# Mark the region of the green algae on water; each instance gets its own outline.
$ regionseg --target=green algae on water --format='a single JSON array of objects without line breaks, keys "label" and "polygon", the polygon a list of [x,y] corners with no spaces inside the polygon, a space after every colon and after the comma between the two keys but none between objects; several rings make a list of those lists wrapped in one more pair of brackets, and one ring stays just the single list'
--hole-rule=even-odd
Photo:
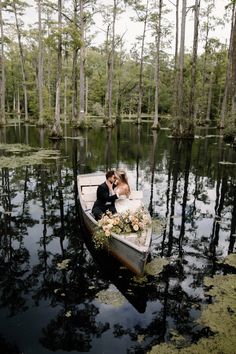
[{"label": "green algae on water", "polygon": [[208,305],[203,312],[198,322],[211,330],[215,334],[207,338],[202,338],[196,343],[190,345],[187,343],[180,348],[176,345],[163,343],[159,345],[154,346],[149,353],[154,354],[231,354],[235,353],[236,343],[236,337],[235,333],[236,323],[236,274],[230,274],[228,275],[217,275],[212,278],[206,277],[204,282],[205,286],[210,287],[210,288],[207,292],[208,295],[212,296],[214,300],[212,304]]},{"label": "green algae on water", "polygon": [[164,266],[165,266],[170,263],[169,262],[166,258],[157,257],[150,262],[146,264],[145,269],[145,273],[149,274],[154,276],[160,274],[163,270]]},{"label": "green algae on water", "polygon": [[[22,156],[10,155],[12,156],[2,156],[0,159],[0,168],[13,168],[13,169],[18,167],[25,166],[41,164],[45,162],[50,160],[54,160],[60,158],[60,151],[57,150],[41,149],[37,151],[33,151],[32,153]],[[27,150],[28,153],[31,150]]]},{"label": "green algae on water", "polygon": [[24,152],[35,151],[38,149],[33,148],[28,145],[24,144],[4,144],[0,143],[0,151],[5,151],[9,153],[13,153],[16,154]]},{"label": "green algae on water", "polygon": [[162,220],[154,218],[152,220],[152,227],[153,233],[160,234],[161,234],[166,224],[166,220],[162,219]]},{"label": "green algae on water", "polygon": [[232,267],[236,268],[236,254],[235,254],[231,253],[233,254],[228,255],[225,259],[220,262],[221,263],[228,265]]},{"label": "green algae on water", "polygon": [[126,301],[125,297],[116,289],[115,288],[113,289],[109,289],[100,291],[97,295],[97,299],[102,303],[107,305],[111,305],[114,307],[121,307]]}]

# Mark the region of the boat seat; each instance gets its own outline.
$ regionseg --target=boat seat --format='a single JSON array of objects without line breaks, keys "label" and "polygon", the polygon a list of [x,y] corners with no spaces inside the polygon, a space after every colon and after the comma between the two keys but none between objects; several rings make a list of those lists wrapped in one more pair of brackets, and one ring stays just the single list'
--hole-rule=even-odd
[{"label": "boat seat", "polygon": [[86,209],[91,209],[93,205],[96,200],[96,193],[91,193],[87,194],[83,194],[83,199]]},{"label": "boat seat", "polygon": [[86,187],[93,186],[97,186],[105,182],[105,174],[103,175],[89,175],[91,176],[82,175],[78,176],[78,180],[81,187],[88,186]]},{"label": "boat seat", "polygon": [[83,194],[83,200],[86,202],[95,202],[96,200],[96,193],[89,193],[87,194]]},{"label": "boat seat", "polygon": [[82,193],[83,195],[87,194],[96,193],[97,189],[97,186],[88,186],[90,187],[86,186],[82,186]]}]

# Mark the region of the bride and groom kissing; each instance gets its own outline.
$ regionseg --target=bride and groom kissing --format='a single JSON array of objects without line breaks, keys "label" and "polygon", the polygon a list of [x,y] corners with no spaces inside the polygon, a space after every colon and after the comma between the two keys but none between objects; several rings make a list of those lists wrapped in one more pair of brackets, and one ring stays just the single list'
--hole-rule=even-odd
[{"label": "bride and groom kissing", "polygon": [[92,209],[92,213],[97,221],[98,220],[101,219],[102,215],[108,211],[112,212],[113,214],[118,213],[124,212],[124,211],[129,209],[129,202],[130,188],[127,176],[125,171],[119,169],[115,171],[111,170],[106,172],[106,178],[105,182],[98,186],[97,191],[97,199],[94,204]]}]

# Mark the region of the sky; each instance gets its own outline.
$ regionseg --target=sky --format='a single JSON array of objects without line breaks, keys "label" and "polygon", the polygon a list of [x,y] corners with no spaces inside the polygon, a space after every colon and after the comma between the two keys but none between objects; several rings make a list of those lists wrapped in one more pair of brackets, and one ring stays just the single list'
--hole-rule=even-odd
[{"label": "sky", "polygon": [[[130,51],[134,44],[137,36],[142,34],[143,27],[141,23],[134,22],[129,18],[135,14],[130,8],[126,8],[126,11],[118,18],[116,26],[116,33],[123,36],[126,51]],[[98,46],[104,42],[105,38],[105,28],[101,15],[94,15],[95,23],[91,29],[91,33],[96,32],[96,35],[92,42],[93,45]],[[173,0],[163,0],[163,2],[171,11],[164,17],[171,22],[173,27],[171,35],[171,43],[164,49],[168,53],[174,53],[174,41],[175,31],[174,27],[175,23],[175,6],[172,5],[177,1]],[[220,39],[222,43],[229,43],[230,27],[230,23],[224,22],[224,25],[215,27],[210,33],[210,37],[215,37]],[[192,47],[193,35],[193,16],[192,11],[189,11],[187,17],[186,29],[185,46],[186,50],[190,51]],[[35,8],[35,0],[26,0],[31,7],[24,17],[24,21],[29,24],[37,21],[37,16]],[[222,20],[225,13],[225,7],[230,0],[215,0],[215,6],[213,14],[216,17],[220,17]],[[113,0],[97,0],[97,4],[111,5],[113,4]],[[150,31],[148,31],[146,42],[151,43],[153,40]],[[187,5],[188,7],[194,4],[195,0],[187,0]],[[205,0],[201,0],[201,6],[205,6]],[[199,53],[203,49],[200,44],[199,49]],[[68,5],[68,1],[66,1],[67,7]],[[146,0],[143,2],[146,3]]]}]

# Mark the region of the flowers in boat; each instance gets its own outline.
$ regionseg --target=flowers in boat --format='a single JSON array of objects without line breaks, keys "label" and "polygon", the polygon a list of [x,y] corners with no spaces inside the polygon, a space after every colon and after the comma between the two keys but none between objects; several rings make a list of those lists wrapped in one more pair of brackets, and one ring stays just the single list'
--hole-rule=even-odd
[{"label": "flowers in boat", "polygon": [[109,237],[110,237],[112,233],[118,234],[126,234],[134,232],[140,235],[143,230],[147,228],[150,223],[150,217],[148,211],[143,207],[139,207],[136,211],[132,211],[128,210],[122,213],[113,214],[109,211],[106,212],[98,222],[98,226],[93,236],[93,241],[96,248],[103,248],[104,246],[108,246],[109,241]]}]

